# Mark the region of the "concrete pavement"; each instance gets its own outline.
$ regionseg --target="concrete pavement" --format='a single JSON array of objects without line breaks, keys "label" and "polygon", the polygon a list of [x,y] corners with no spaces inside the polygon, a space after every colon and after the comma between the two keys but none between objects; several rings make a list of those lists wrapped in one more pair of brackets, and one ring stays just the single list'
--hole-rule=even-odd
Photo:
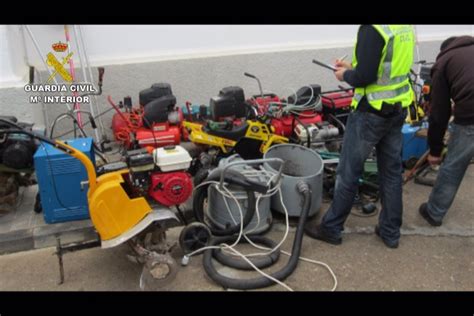
[{"label": "concrete pavement", "polygon": [[[305,237],[303,241],[302,256],[322,261],[330,265],[337,277],[339,291],[416,291],[420,290],[437,291],[474,291],[474,201],[472,188],[474,184],[474,166],[470,165],[457,197],[442,226],[438,228],[430,227],[418,214],[418,205],[426,200],[431,188],[411,182],[404,187],[404,221],[399,249],[388,249],[373,232],[378,217],[363,218],[350,215],[348,219],[342,245],[334,246]],[[53,256],[54,248],[49,248],[0,256],[0,290],[61,290],[138,291],[141,267],[130,262],[125,256],[128,250],[125,245],[114,249],[91,249],[64,255],[65,281],[64,285],[56,285],[59,278],[57,257]],[[180,267],[176,279],[161,290],[186,291],[219,291],[224,290],[208,278],[202,267],[202,256],[192,257],[188,267]],[[300,261],[296,271],[284,282],[295,290],[306,291],[327,291],[333,287],[332,277],[324,267]],[[284,225],[278,221],[267,236],[275,240],[283,236]],[[247,278],[256,272],[237,272],[221,266],[221,272]],[[294,226],[282,249],[289,251],[294,235]],[[287,257],[283,255],[279,262],[268,270],[275,271],[286,263]],[[177,227],[169,232],[169,240],[176,240],[181,228]],[[181,252],[178,246],[172,253],[176,260],[181,260]],[[282,286],[276,285],[264,290],[284,290]],[[326,211],[327,205],[322,206]]]}]

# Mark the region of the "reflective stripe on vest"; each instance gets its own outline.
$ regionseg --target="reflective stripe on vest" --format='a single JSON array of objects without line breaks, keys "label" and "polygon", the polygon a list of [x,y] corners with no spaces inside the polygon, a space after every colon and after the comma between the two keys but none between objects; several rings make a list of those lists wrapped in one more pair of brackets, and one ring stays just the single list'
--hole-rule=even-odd
[{"label": "reflective stripe on vest", "polygon": [[[393,98],[403,94],[409,91],[410,90],[410,86],[409,85],[406,85],[394,90],[385,91],[370,93],[366,95],[368,101],[370,101]],[[353,97],[357,102],[358,104],[363,97],[363,95],[355,93]]]},{"label": "reflective stripe on vest", "polygon": [[[414,46],[414,36],[413,29],[402,26],[379,25],[374,27],[384,38],[385,45],[383,49],[383,60],[381,60],[379,65],[376,82],[364,88],[360,87],[356,88],[351,106],[356,108],[365,94],[369,103],[374,109],[381,110],[382,102],[386,101],[390,103],[401,102],[404,107],[408,106],[408,101],[411,88],[408,78],[409,72],[404,73],[410,62],[412,62],[413,52],[409,53],[410,44]],[[357,43],[354,52],[353,67],[357,67],[356,49]],[[394,50],[397,50],[396,55],[394,64]],[[402,40],[401,45],[394,43],[398,43]],[[407,43],[406,40],[413,41]],[[393,73],[398,71],[398,74]],[[399,35],[404,37],[398,37]]]},{"label": "reflective stripe on vest", "polygon": [[385,58],[383,62],[383,70],[382,77],[377,80],[376,84],[381,86],[397,84],[402,82],[408,78],[405,75],[396,77],[390,79],[393,55],[394,36],[390,29],[387,25],[381,25],[382,28],[389,37],[387,44],[387,52]]},{"label": "reflective stripe on vest", "polygon": [[381,78],[377,79],[377,84],[382,85],[386,85],[393,84],[390,81],[391,68],[393,55],[393,48],[394,36],[390,29],[387,25],[381,25],[381,27],[387,35],[388,35],[389,39],[386,45],[386,50],[387,50],[384,61],[383,62],[383,72]]},{"label": "reflective stripe on vest", "polygon": [[366,95],[368,100],[371,101],[394,98],[407,92],[410,90],[410,86],[411,85],[407,84],[395,90],[391,90],[378,92],[370,93]]},{"label": "reflective stripe on vest", "polygon": [[[390,79],[388,75],[388,79],[385,77],[381,78],[377,80],[376,84],[381,86],[392,85],[400,83],[404,81],[408,78],[407,75],[403,75],[403,76],[394,77],[393,79]],[[386,68],[390,68],[391,67],[391,63],[390,65]],[[384,72],[385,74],[385,69]]]}]

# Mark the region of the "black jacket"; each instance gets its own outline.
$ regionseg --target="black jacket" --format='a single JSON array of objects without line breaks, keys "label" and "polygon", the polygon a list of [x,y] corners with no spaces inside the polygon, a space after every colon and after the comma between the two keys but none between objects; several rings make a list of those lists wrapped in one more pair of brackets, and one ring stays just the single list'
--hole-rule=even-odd
[{"label": "black jacket", "polygon": [[462,36],[455,39],[443,50],[438,55],[431,71],[432,82],[431,91],[431,110],[429,121],[428,141],[430,148],[430,153],[434,156],[440,156],[443,148],[443,138],[452,112],[450,99],[454,100],[454,123],[461,125],[470,125],[474,124],[474,37],[470,36]]},{"label": "black jacket", "polygon": [[[355,51],[357,59],[357,65],[355,69],[344,71],[344,80],[353,87],[365,87],[377,81],[377,74],[382,55],[382,51],[385,43],[383,38],[373,26],[369,25],[361,25],[358,31],[357,40],[357,45]],[[359,107],[363,108],[365,104],[369,109],[370,107],[365,95],[359,103]]]}]

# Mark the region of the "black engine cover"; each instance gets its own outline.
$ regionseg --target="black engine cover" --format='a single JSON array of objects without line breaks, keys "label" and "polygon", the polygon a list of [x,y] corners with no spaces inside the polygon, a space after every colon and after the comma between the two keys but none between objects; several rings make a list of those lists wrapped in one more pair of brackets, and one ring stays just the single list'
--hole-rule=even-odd
[{"label": "black engine cover", "polygon": [[241,118],[246,116],[247,108],[245,101],[244,91],[241,87],[235,86],[230,86],[224,88],[220,91],[218,96],[211,98],[210,103],[210,110],[213,120],[218,121],[226,117],[230,117]]},{"label": "black engine cover", "polygon": [[162,123],[168,121],[168,116],[169,112],[173,110],[176,104],[176,97],[173,95],[167,95],[156,99],[150,102],[145,106],[144,111],[144,127],[150,128],[153,123]]},{"label": "black engine cover", "polygon": [[221,90],[219,94],[221,96],[229,96],[234,98],[234,114],[236,118],[239,118],[247,116],[246,115],[247,108],[245,102],[245,98],[244,91],[241,87],[235,86],[230,86],[222,89]]},{"label": "black engine cover", "polygon": [[150,88],[143,90],[139,92],[139,101],[140,105],[145,106],[152,101],[161,97],[169,95],[172,95],[172,91],[171,86],[169,83],[154,83]]},{"label": "black engine cover", "polygon": [[[37,146],[34,140],[29,136],[24,134],[18,133],[6,134],[8,133],[0,133],[0,164],[4,164],[7,167],[15,169],[22,169],[31,168],[33,165],[33,156],[36,150]],[[17,118],[13,116],[0,116],[2,118],[10,121],[29,131],[32,131],[32,124],[18,122]],[[0,123],[0,129],[6,129],[4,130],[12,129],[12,126],[4,123]]]},{"label": "black engine cover", "polygon": [[2,157],[2,161],[4,165],[10,168],[17,169],[24,169],[29,168],[33,166],[33,156],[35,151],[35,147],[34,142],[27,142],[14,142],[7,146],[3,151]]}]

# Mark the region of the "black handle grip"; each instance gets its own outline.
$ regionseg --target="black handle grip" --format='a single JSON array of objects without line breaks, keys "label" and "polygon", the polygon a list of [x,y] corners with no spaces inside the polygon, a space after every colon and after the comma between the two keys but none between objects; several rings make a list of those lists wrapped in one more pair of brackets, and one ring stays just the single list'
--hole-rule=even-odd
[{"label": "black handle grip", "polygon": [[34,66],[30,66],[29,69],[29,84],[33,84],[34,82],[34,78],[35,70]]},{"label": "black handle grip", "polygon": [[243,74],[248,77],[256,79],[257,78],[253,75],[246,72]]},{"label": "black handle grip", "polygon": [[97,127],[95,120],[91,114],[89,117],[89,120],[93,129],[96,129]]},{"label": "black handle grip", "polygon": [[225,181],[230,184],[235,184],[250,190],[256,192],[264,194],[268,192],[268,187],[266,184],[248,179],[248,178],[240,174],[235,174],[233,170],[232,171],[228,171],[224,178]]},{"label": "black handle grip", "polygon": [[105,71],[104,67],[98,67],[99,79],[99,84],[102,84],[103,78],[103,76]]}]

